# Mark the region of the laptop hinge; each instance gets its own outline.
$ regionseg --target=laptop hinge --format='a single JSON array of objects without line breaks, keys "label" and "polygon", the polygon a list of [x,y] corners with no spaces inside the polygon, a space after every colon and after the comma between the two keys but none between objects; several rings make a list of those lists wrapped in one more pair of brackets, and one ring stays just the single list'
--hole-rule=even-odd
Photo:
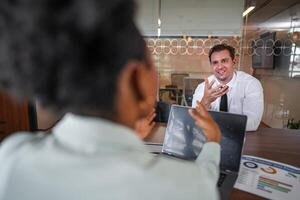
[{"label": "laptop hinge", "polygon": [[221,172],[230,173],[237,173],[239,172],[229,170],[227,169],[221,169]]}]

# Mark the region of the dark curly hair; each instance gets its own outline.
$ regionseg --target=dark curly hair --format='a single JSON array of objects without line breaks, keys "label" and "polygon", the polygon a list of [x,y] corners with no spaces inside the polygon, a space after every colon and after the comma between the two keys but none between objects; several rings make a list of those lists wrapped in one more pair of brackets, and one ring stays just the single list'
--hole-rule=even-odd
[{"label": "dark curly hair", "polygon": [[112,113],[115,98],[117,77],[122,69],[129,60],[137,60],[146,62],[145,43],[133,20],[135,8],[134,0],[25,0],[2,0],[0,5],[0,83],[3,88],[12,91],[19,96],[24,96],[31,99],[36,99],[44,106],[59,111],[81,112],[81,109]]},{"label": "dark curly hair", "polygon": [[225,44],[219,44],[214,46],[210,49],[209,54],[209,60],[211,63],[211,55],[215,52],[219,52],[225,50],[227,50],[229,53],[232,60],[235,58],[235,48],[229,45]]}]

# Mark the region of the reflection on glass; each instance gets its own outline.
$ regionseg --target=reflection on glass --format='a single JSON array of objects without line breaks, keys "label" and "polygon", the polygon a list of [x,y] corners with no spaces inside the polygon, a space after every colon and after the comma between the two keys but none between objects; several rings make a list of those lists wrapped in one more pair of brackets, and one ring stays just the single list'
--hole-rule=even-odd
[{"label": "reflection on glass", "polygon": [[185,159],[192,160],[196,158],[200,152],[204,143],[206,139],[202,132],[202,130],[197,126],[192,118],[189,114],[187,108],[182,107],[177,108],[176,111],[172,108],[169,117],[168,127],[167,127],[165,140],[163,149],[167,152],[172,152],[172,155],[174,155]]}]

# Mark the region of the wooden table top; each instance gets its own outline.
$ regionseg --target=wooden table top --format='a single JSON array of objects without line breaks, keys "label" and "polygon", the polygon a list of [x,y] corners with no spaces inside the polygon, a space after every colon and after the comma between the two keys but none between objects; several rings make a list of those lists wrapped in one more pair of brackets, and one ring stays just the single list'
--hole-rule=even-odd
[{"label": "wooden table top", "polygon": [[[256,156],[276,161],[295,166],[300,168],[300,130],[279,129],[269,128],[261,128],[254,132],[246,132],[246,139],[243,151],[243,154]],[[157,124],[152,133],[144,140],[148,142],[158,143],[162,143],[166,127],[166,124]],[[230,199],[233,200],[241,200],[239,199],[248,200],[259,200],[264,198],[242,191],[235,189],[231,192]]]}]

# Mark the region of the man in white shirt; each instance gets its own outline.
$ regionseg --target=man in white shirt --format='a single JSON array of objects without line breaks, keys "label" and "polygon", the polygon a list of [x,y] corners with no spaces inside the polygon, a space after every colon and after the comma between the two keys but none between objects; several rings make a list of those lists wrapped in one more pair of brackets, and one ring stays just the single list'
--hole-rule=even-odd
[{"label": "man in white shirt", "polygon": [[196,107],[200,102],[208,109],[247,115],[247,124],[246,131],[256,131],[262,118],[264,102],[263,101],[263,89],[259,81],[252,76],[244,72],[236,70],[235,49],[229,45],[223,44],[213,46],[209,53],[209,58],[213,71],[213,75],[209,76],[204,82],[198,85],[193,96],[192,107]]},{"label": "man in white shirt", "polygon": [[201,199],[214,200],[219,198],[216,184],[219,176],[220,144],[221,133],[217,125],[202,105],[198,105],[197,109],[189,111],[195,121],[204,131],[207,141],[195,162],[180,161],[150,154],[134,129],[135,122],[147,116],[153,108],[156,98],[156,89],[157,73],[150,56],[146,52],[146,44],[133,21],[134,4],[132,0],[113,1],[97,0],[43,0],[11,1],[2,0],[0,4],[1,27],[3,31],[0,39],[4,39],[0,50],[0,82],[3,87],[25,97],[38,100],[41,105],[61,114],[67,113],[64,117],[53,129],[52,134],[43,133],[33,134],[28,132],[14,135],[5,140],[0,146],[0,200],[87,200],[111,199],[115,200],[190,199]]}]

